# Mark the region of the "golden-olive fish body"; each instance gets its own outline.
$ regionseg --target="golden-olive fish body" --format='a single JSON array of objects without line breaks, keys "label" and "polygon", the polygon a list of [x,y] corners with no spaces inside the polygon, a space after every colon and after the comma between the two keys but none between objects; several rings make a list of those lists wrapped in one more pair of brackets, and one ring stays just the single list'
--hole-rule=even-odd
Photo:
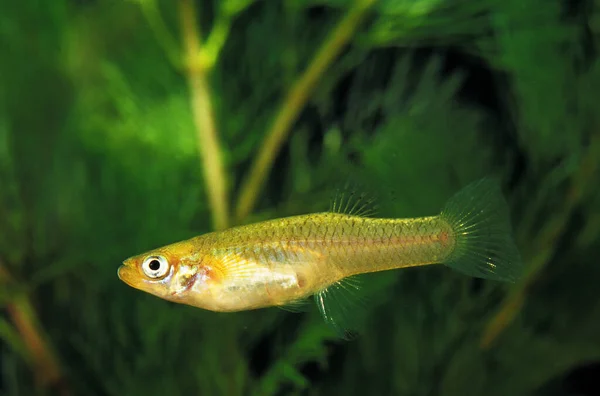
[{"label": "golden-olive fish body", "polygon": [[507,206],[496,183],[485,179],[469,185],[449,200],[442,212],[436,216],[407,219],[379,219],[344,213],[330,212],[295,216],[236,227],[203,235],[153,250],[127,259],[119,269],[118,277],[129,285],[167,300],[213,311],[232,312],[273,306],[290,307],[312,295],[325,320],[336,327],[344,327],[329,305],[340,304],[338,293],[348,289],[352,285],[343,283],[353,275],[440,263],[472,276],[497,280],[515,281],[520,265],[519,253],[511,237]]}]

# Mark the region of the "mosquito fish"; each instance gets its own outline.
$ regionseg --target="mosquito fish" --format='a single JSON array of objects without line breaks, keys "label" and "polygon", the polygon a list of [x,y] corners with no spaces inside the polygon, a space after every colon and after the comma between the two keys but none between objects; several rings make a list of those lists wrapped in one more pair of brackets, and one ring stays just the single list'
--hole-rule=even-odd
[{"label": "mosquito fish", "polygon": [[483,179],[466,186],[448,201],[439,215],[405,219],[370,218],[356,211],[341,210],[276,219],[210,233],[165,246],[127,259],[118,270],[118,277],[130,286],[169,301],[220,312],[231,312],[275,306],[292,308],[312,295],[325,321],[336,327],[347,326],[335,315],[346,296],[341,295],[354,287],[350,280],[359,274],[435,264],[441,264],[473,277],[514,282],[520,273],[520,256],[511,236],[508,208],[498,185],[489,179]]}]

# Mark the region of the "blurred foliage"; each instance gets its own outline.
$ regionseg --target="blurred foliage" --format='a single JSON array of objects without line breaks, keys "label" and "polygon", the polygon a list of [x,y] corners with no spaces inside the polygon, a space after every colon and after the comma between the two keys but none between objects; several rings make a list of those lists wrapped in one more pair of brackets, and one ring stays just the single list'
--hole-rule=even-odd
[{"label": "blurred foliage", "polygon": [[374,275],[371,285],[375,291],[364,337],[349,343],[336,339],[314,310],[301,314],[272,309],[223,315],[169,303],[132,289],[118,280],[115,270],[125,257],[211,230],[210,186],[204,182],[186,74],[177,0],[4,1],[0,19],[0,301],[7,316],[0,320],[2,342],[0,391],[5,395],[152,395],[157,394],[243,395],[325,394],[430,395],[582,395],[568,377],[575,369],[600,361],[600,296],[596,291],[600,276],[600,197],[597,178],[600,159],[600,64],[596,53],[600,15],[594,0],[387,0],[355,2],[344,0],[218,0],[196,2],[208,82],[233,204],[285,96],[346,12],[364,2],[363,18],[340,55],[325,65],[275,159],[253,214],[243,222],[328,209],[333,187],[352,179],[377,198],[380,216],[431,216],[464,184],[487,173],[501,176],[512,209],[515,232],[528,268],[522,282],[511,286],[471,279],[443,268],[419,268]]}]

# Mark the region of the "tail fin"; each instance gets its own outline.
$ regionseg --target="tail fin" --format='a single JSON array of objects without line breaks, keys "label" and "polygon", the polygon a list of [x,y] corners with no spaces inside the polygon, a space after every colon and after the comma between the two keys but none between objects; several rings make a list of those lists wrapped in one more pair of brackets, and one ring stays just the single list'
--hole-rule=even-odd
[{"label": "tail fin", "polygon": [[449,200],[441,213],[441,217],[451,225],[455,233],[456,245],[453,252],[444,264],[458,271],[474,277],[513,282],[520,276],[522,266],[519,252],[512,238],[508,207],[497,182],[486,178],[472,183],[465,187]]}]

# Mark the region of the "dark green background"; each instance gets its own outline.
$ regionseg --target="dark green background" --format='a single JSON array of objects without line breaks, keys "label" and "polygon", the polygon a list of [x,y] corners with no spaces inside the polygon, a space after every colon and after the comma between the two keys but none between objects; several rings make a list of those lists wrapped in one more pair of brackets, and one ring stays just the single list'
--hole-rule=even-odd
[{"label": "dark green background", "polygon": [[[132,289],[118,280],[115,271],[125,257],[212,230],[185,75],[168,57],[181,52],[177,1],[152,2],[105,0],[2,1],[0,11],[0,240],[2,335],[0,391],[2,395],[47,395],[69,390],[72,395],[578,395],[597,395],[600,354],[600,192],[600,100],[600,65],[597,55],[600,11],[597,0],[378,0],[367,13],[348,46],[321,77],[278,156],[252,215],[245,222],[328,209],[333,187],[350,179],[377,198],[380,216],[402,217],[435,215],[450,196],[470,181],[486,175],[498,175],[510,205],[516,240],[525,260],[526,276],[516,286],[472,279],[440,266],[396,271],[376,276],[365,334],[353,342],[338,341],[315,311],[299,314],[272,309],[223,315],[170,303]],[[235,15],[225,46],[209,78],[233,205],[250,164],[286,94],[351,3],[343,0],[256,0]],[[35,380],[48,369],[37,361],[15,319],[20,314],[32,320],[57,362],[60,381],[49,384]],[[487,327],[506,303],[524,296],[511,321],[487,349],[479,345]],[[197,1],[198,17],[205,37],[223,8],[240,0]],[[169,36],[156,29],[151,16],[161,16]]]}]

